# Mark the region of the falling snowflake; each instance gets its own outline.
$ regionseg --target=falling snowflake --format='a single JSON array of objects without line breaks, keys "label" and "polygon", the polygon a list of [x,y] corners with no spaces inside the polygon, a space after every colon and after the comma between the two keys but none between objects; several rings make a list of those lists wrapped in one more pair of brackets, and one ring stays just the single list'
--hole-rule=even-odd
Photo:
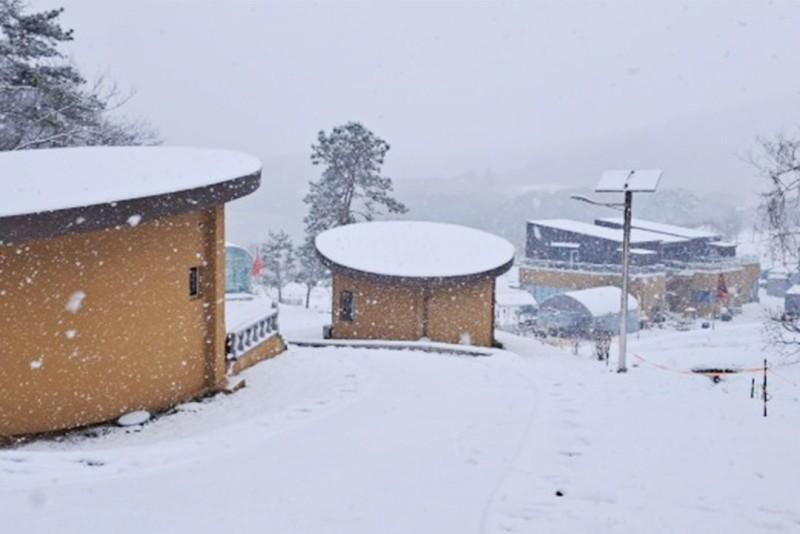
[{"label": "falling snowflake", "polygon": [[79,290],[75,292],[70,296],[66,305],[65,309],[71,313],[76,313],[79,311],[86,296],[85,292]]}]

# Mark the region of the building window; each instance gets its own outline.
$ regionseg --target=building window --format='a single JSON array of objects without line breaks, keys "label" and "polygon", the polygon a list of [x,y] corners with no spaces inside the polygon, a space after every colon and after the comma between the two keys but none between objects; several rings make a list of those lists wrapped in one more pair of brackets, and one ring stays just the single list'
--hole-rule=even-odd
[{"label": "building window", "polygon": [[189,297],[197,297],[199,294],[199,267],[191,267],[189,270]]},{"label": "building window", "polygon": [[351,322],[353,321],[354,311],[354,298],[352,291],[342,291],[340,301],[340,318],[342,321]]},{"label": "building window", "polygon": [[698,304],[710,304],[714,303],[715,292],[710,290],[696,290],[692,292],[692,302]]}]

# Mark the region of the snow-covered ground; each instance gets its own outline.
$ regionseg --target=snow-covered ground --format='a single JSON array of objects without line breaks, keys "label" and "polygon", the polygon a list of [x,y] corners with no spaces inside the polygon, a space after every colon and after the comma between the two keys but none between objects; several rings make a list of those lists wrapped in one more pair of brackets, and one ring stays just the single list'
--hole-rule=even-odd
[{"label": "snow-covered ground", "polygon": [[[764,356],[760,305],[751,305],[731,323],[718,323],[714,330],[646,331],[631,339],[632,364],[628,373],[618,374],[591,358],[591,346],[583,346],[577,356],[531,339],[500,334],[507,350],[480,357],[357,348],[294,348],[243,373],[248,386],[237,393],[186,405],[139,428],[99,428],[99,437],[70,436],[0,451],[0,507],[4,524],[19,532],[260,532],[293,533],[666,532],[796,532],[800,527],[800,451],[800,365],[769,355],[776,368],[769,378],[769,418],[762,417],[760,400],[750,398],[751,379],[760,373],[732,374],[719,383],[685,372],[697,365],[757,367]],[[319,337],[327,314],[284,305],[279,320],[288,337]]]}]

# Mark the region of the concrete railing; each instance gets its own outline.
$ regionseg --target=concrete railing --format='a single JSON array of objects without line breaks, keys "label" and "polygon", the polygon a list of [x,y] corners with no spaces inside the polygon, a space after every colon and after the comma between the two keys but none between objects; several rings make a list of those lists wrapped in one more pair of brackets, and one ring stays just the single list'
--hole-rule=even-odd
[{"label": "concrete railing", "polygon": [[[664,274],[677,271],[703,271],[712,272],[736,269],[746,265],[759,263],[758,257],[749,255],[740,257],[726,258],[709,258],[703,261],[684,262],[676,261],[664,261],[658,264],[647,266],[630,265],[630,275]],[[621,274],[621,264],[600,264],[551,260],[545,259],[523,258],[518,265],[522,267],[563,271],[572,271],[602,274]]]},{"label": "concrete railing", "polygon": [[[579,262],[574,262],[540,259],[524,258],[519,262],[519,266],[523,267],[527,266],[535,268],[563,271],[571,271],[588,272],[602,274],[621,274],[621,265],[617,264],[599,264]],[[631,265],[629,268],[632,275],[639,274],[661,274],[665,272],[664,265],[642,266]]]},{"label": "concrete railing", "polygon": [[226,355],[229,360],[237,359],[248,351],[269,338],[278,333],[278,308],[272,310],[262,317],[233,332],[229,332],[226,336]]},{"label": "concrete railing", "polygon": [[667,261],[663,262],[664,267],[670,270],[685,271],[706,271],[711,272],[728,270],[740,268],[745,265],[758,264],[760,259],[756,256],[748,255],[746,256],[727,258],[711,258],[700,261],[685,262],[673,261]]}]

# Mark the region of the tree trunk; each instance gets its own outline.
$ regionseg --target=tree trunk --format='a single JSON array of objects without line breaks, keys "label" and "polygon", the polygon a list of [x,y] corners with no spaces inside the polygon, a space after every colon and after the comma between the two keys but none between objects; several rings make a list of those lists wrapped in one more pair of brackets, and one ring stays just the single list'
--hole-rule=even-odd
[{"label": "tree trunk", "polygon": [[307,287],[305,303],[305,308],[309,309],[310,301],[310,295],[313,287],[310,283],[306,283]]}]

